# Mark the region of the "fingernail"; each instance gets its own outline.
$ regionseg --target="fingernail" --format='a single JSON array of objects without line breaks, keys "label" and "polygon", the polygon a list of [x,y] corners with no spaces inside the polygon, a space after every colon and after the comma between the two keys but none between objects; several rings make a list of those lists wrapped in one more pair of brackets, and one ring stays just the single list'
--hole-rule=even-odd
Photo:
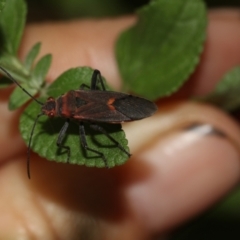
[{"label": "fingernail", "polygon": [[220,137],[227,138],[227,136],[222,130],[218,129],[212,125],[207,123],[202,123],[194,122],[196,123],[191,123],[187,126],[183,128],[183,130],[189,132],[193,132],[200,136],[216,136]]}]

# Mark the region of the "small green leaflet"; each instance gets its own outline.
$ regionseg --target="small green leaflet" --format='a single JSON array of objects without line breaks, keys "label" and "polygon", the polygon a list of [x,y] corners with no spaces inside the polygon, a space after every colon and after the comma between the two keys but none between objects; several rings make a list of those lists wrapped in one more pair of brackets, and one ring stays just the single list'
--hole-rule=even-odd
[{"label": "small green leaflet", "polygon": [[204,97],[198,98],[196,99],[198,100],[205,101],[209,103],[213,104],[227,111],[233,111],[240,108],[240,96],[239,98],[240,91],[240,67],[235,67],[224,76],[217,85],[215,89],[211,93]]},{"label": "small green leaflet", "polygon": [[[56,144],[59,132],[63,125],[66,119],[56,118],[50,119],[46,116],[41,116],[36,126],[33,137],[31,149],[43,157],[53,161],[66,163],[67,157],[67,152],[63,149],[59,149]],[[63,144],[71,148],[71,152],[70,163],[94,167],[106,167],[101,157],[96,154],[83,149],[80,142],[79,131],[79,127],[77,121],[72,121],[65,137]],[[65,72],[47,89],[45,98],[40,100],[44,102],[47,96],[58,97],[70,90],[78,90],[81,84],[90,85],[91,78],[93,71],[92,69],[85,67],[83,68],[79,68],[71,69]],[[86,137],[88,146],[101,152],[104,154],[108,162],[109,167],[124,164],[129,157],[118,148],[104,135],[89,128],[86,123]],[[36,102],[32,102],[23,113],[20,120],[20,129],[22,136],[28,145],[31,129],[31,128],[37,115],[40,111],[41,106],[38,106]],[[121,130],[121,124],[99,124],[128,151],[127,141],[125,137],[125,133]]]},{"label": "small green leaflet", "polygon": [[[34,95],[39,92],[44,82],[46,74],[50,66],[51,60],[51,56],[49,55],[42,57],[32,70],[32,65],[40,49],[40,45],[39,43],[34,46],[29,53],[26,58],[23,65],[17,57],[17,53],[22,36],[26,18],[26,13],[27,9],[25,1],[21,0],[8,0],[5,5],[2,12],[0,14],[0,38],[1,46],[0,65],[11,74],[13,78],[17,80],[30,94]],[[28,101],[30,99],[20,88],[16,88],[10,97],[9,102],[9,109],[13,110],[18,108]],[[4,88],[13,83],[13,82],[5,78],[1,78],[0,84],[0,88]],[[2,3],[4,2],[0,2],[0,7],[2,7]]]},{"label": "small green leaflet", "polygon": [[203,0],[152,0],[149,4],[137,11],[138,19],[137,23],[132,27],[121,34],[117,42],[116,49],[116,56],[118,61],[119,67],[124,83],[124,89],[128,91],[133,92],[152,100],[168,95],[177,90],[188,78],[195,68],[199,61],[200,52],[202,52],[207,22],[206,10]]},{"label": "small green leaflet", "polygon": [[42,43],[36,43],[29,52],[25,59],[24,64],[24,68],[28,71],[30,71],[35,59],[39,53],[40,52],[41,44]]},{"label": "small green leaflet", "polygon": [[[39,92],[44,83],[45,78],[50,66],[51,62],[51,56],[52,55],[48,54],[44,56],[37,62],[37,63],[30,75],[22,85],[29,93],[33,96]],[[14,90],[10,97],[9,102],[9,110],[13,110],[18,108],[24,104],[29,100],[30,100],[30,97],[19,88],[18,87],[14,89]]]},{"label": "small green leaflet", "polygon": [[48,55],[43,56],[37,63],[34,67],[34,68],[32,72],[32,84],[36,85],[36,88],[39,88],[43,83],[47,74],[48,70],[49,70],[52,58],[51,54],[46,54]]}]

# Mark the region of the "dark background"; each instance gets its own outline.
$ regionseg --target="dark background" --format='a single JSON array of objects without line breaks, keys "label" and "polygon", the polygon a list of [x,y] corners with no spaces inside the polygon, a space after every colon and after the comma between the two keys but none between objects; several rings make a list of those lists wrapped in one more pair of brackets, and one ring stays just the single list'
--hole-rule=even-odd
[{"label": "dark background", "polygon": [[[28,21],[37,22],[35,21],[60,20],[77,18],[92,17],[115,16],[133,13],[136,9],[149,2],[150,1],[144,0],[100,0],[102,1],[96,0],[40,0],[27,0],[29,10],[28,13]],[[240,6],[240,0],[205,0],[206,4],[209,8],[218,7],[233,7]]]}]

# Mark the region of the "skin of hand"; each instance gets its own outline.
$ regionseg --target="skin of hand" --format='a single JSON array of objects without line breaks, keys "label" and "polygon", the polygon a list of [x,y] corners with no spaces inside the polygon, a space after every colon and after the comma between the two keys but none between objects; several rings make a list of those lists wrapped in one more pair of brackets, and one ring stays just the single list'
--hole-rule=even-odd
[{"label": "skin of hand", "polygon": [[[1,164],[0,173],[0,239],[115,239],[138,240],[150,239],[154,235],[168,232],[208,208],[228,192],[238,183],[240,175],[239,147],[240,143],[240,129],[238,124],[226,114],[211,106],[187,101],[187,96],[204,94],[212,90],[224,73],[240,63],[240,10],[216,10],[209,13],[209,23],[205,47],[200,64],[189,81],[175,96],[185,96],[186,100],[176,101],[174,97],[165,101],[158,102],[160,111],[152,117],[141,121],[124,124],[131,151],[133,155],[125,165],[109,169],[97,169],[49,162],[32,153],[31,158],[31,168],[32,180],[28,180],[26,172],[26,147],[21,138],[18,128],[18,121],[22,109],[12,112],[8,112],[7,101],[12,88],[1,90],[0,99],[1,122],[0,127]],[[21,45],[19,54],[22,59],[31,47],[38,41],[42,42],[41,54],[53,53],[53,62],[47,78],[48,81],[53,81],[56,77],[69,68],[79,66],[88,66],[99,69],[113,87],[119,90],[121,82],[114,55],[114,43],[121,31],[132,25],[137,20],[133,17],[124,17],[115,19],[95,20],[34,24],[27,26]]]}]

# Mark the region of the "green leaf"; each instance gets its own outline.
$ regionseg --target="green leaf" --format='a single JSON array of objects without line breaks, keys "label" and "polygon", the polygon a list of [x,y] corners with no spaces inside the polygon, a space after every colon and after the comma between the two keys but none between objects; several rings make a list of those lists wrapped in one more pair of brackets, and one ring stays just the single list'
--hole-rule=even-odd
[{"label": "green leaf", "polygon": [[39,53],[41,47],[41,43],[39,42],[40,43],[36,43],[29,52],[24,62],[24,66],[27,71],[30,71],[32,66],[35,59]]},{"label": "green leaf", "polygon": [[176,0],[172,1],[166,0],[153,0],[146,6],[137,11],[138,21],[135,25],[123,33],[117,41],[116,50],[116,54],[119,66],[120,72],[124,81],[124,88],[129,91],[134,92],[149,99],[155,99],[161,96],[168,95],[177,90],[187,79],[194,70],[199,60],[199,56],[202,51],[206,28],[207,20],[205,6],[203,0]]},{"label": "green leaf", "polygon": [[240,106],[240,100],[239,96],[240,90],[240,67],[235,67],[225,75],[217,85],[213,92],[204,97],[198,98],[196,99],[198,100],[205,101],[209,103],[213,104],[227,111],[233,111],[239,108]]},{"label": "green leaf", "polygon": [[[20,107],[24,104],[29,100],[31,99],[30,97],[17,86],[16,87],[10,96],[9,101],[9,106],[8,104],[9,110],[14,110]],[[33,96],[40,90],[31,87],[27,84],[22,84],[21,86]]]},{"label": "green leaf", "polygon": [[16,55],[18,50],[22,35],[25,24],[26,12],[26,3],[22,0],[7,0],[4,8],[0,15],[0,39],[1,51],[6,52],[12,55]]},{"label": "green leaf", "polygon": [[34,69],[32,72],[32,82],[35,87],[38,88],[41,86],[45,79],[47,73],[50,67],[51,62],[52,58],[51,54],[48,54],[44,56],[39,60]]},{"label": "green leaf", "polygon": [[[67,159],[67,152],[63,149],[59,149],[56,144],[60,129],[61,129],[66,119],[57,118],[51,119],[43,115],[38,122],[35,129],[31,148],[41,156],[54,161],[66,163]],[[78,121],[71,121],[70,126],[64,139],[63,144],[71,148],[71,152],[70,163],[89,166],[105,167],[105,165],[102,158],[95,153],[84,150],[80,142]],[[99,151],[104,154],[107,160],[109,167],[113,167],[125,163],[128,158],[127,154],[123,152],[104,135],[89,128],[87,122],[85,127],[86,135],[86,139],[89,147]],[[59,96],[69,90],[75,90],[79,89],[80,85],[83,84],[90,86],[90,83],[93,70],[89,68],[76,68],[67,71],[60,76],[49,88],[46,94],[55,97]],[[32,102],[21,116],[20,123],[20,130],[24,139],[28,144],[30,136],[31,128],[38,113],[41,112],[40,106],[38,107],[36,103]],[[121,124],[99,124],[128,151],[127,142],[125,134],[121,129]]]},{"label": "green leaf", "polygon": [[[49,54],[41,58],[37,64],[36,65],[32,73],[31,77],[26,77],[22,86],[27,91],[33,96],[40,92],[43,82],[44,84],[44,79],[50,66],[51,60],[51,55]],[[10,97],[9,102],[9,108],[10,110],[14,110],[18,108],[27,102],[30,98],[29,96],[18,87],[16,87]]]}]

